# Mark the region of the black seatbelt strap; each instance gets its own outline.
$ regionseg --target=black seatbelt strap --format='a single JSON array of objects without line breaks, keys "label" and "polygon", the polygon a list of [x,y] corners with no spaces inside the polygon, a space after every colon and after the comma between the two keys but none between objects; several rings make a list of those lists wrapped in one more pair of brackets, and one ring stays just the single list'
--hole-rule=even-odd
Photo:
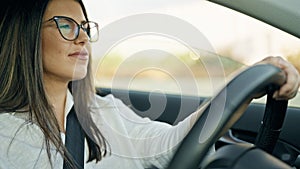
[{"label": "black seatbelt strap", "polygon": [[[72,158],[73,161],[77,169],[84,169],[84,145],[85,135],[83,130],[78,120],[74,107],[73,106],[67,117],[66,128],[66,132],[65,145]],[[63,169],[74,169],[65,161],[64,160]]]}]

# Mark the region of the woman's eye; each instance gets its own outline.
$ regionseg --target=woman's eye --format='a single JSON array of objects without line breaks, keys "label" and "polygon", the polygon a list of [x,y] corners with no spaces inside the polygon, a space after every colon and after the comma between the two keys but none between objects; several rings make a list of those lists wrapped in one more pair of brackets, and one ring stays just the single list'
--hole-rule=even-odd
[{"label": "woman's eye", "polygon": [[70,33],[72,29],[72,27],[68,24],[61,24],[60,26],[59,24],[59,29],[60,29],[62,33]]},{"label": "woman's eye", "polygon": [[62,29],[70,29],[70,25],[66,24],[62,25],[60,25],[59,28]]}]

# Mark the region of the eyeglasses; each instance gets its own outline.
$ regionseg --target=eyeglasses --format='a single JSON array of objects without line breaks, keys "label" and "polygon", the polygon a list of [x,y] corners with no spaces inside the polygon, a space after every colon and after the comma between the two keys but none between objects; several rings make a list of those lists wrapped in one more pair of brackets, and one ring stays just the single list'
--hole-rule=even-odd
[{"label": "eyeglasses", "polygon": [[61,35],[65,40],[72,41],[76,40],[78,37],[79,36],[80,28],[84,30],[83,31],[87,33],[90,42],[96,42],[98,39],[99,35],[98,24],[95,22],[89,21],[85,21],[80,24],[77,23],[74,19],[64,16],[54,16],[54,17],[46,21],[46,22],[54,20],[59,31]]}]

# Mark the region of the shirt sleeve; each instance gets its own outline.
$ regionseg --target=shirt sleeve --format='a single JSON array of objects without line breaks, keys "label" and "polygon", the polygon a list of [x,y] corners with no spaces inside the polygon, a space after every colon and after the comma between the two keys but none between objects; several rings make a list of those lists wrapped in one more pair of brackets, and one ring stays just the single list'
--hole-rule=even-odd
[{"label": "shirt sleeve", "polygon": [[118,99],[115,99],[115,104],[118,108],[123,120],[129,134],[131,141],[138,152],[138,154],[143,163],[144,167],[149,167],[154,166],[160,168],[165,168],[173,156],[173,155],[179,144],[186,135],[191,128],[191,124],[190,120],[191,116],[180,122],[175,126],[170,125],[166,123],[155,121],[153,121],[148,118],[143,118],[139,116],[131,109]]},{"label": "shirt sleeve", "polygon": [[[148,118],[144,118],[136,114],[131,108],[124,104],[121,100],[116,98],[111,95],[108,95],[104,97],[96,96],[97,100],[93,106],[92,116],[110,146],[112,155],[118,157],[117,160],[129,160],[129,162],[138,163],[139,167],[136,168],[150,168],[148,167],[166,168],[172,158],[180,143],[190,130],[194,121],[194,118],[197,113],[192,114],[174,126],[163,122],[153,121]],[[114,161],[114,165],[116,163],[121,161]]]}]

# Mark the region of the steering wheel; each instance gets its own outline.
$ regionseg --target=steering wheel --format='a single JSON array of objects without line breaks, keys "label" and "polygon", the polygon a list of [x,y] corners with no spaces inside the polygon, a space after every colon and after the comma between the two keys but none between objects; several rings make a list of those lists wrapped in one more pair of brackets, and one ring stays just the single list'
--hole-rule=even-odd
[{"label": "steering wheel", "polygon": [[[269,64],[261,64],[250,67],[235,77],[214,97],[207,103],[204,111],[185,138],[182,141],[168,167],[170,169],[197,169],[199,165],[204,159],[210,148],[239,118],[243,113],[243,111],[251,101],[251,100],[259,95],[263,95],[276,89],[284,83],[286,78],[284,73],[278,68]],[[256,144],[263,149],[269,152],[273,150],[276,141],[278,137],[278,133],[274,133],[277,129],[281,128],[284,118],[284,114],[274,119],[274,114],[282,114],[272,112],[277,103],[268,96],[266,107],[266,112],[264,117],[264,127],[260,128],[260,133],[257,139]],[[287,100],[280,109],[286,112],[287,107]],[[278,122],[278,118],[282,119],[282,120]]]}]

